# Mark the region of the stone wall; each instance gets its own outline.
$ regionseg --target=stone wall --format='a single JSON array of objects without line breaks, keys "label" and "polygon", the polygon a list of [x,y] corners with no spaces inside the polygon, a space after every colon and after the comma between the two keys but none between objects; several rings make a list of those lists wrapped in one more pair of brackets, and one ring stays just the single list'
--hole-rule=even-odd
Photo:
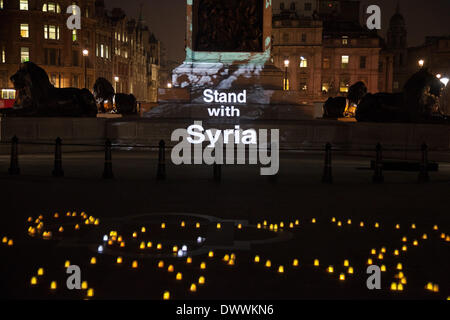
[{"label": "stone wall", "polygon": [[[386,158],[413,159],[420,159],[420,148],[422,143],[426,142],[431,150],[430,155],[430,160],[443,161],[450,161],[450,125],[414,124],[370,123],[357,123],[322,120],[286,121],[277,120],[269,121],[247,121],[241,120],[240,125],[242,129],[280,129],[280,140],[281,148],[321,148],[328,142],[342,149],[342,154],[361,155],[373,156],[375,146],[379,141],[386,148],[400,150],[383,152]],[[127,144],[142,144],[156,146],[162,138],[169,146],[176,143],[169,140],[174,129],[187,128],[194,121],[177,119],[109,119],[49,118],[0,118],[0,142],[8,142],[13,135],[17,135],[21,142],[39,142],[54,143],[55,138],[59,136],[63,139],[63,143],[87,144],[100,146],[71,147],[65,146],[63,151],[72,150],[100,150],[106,138],[110,138],[114,143]],[[53,146],[21,145],[20,153],[53,152]],[[216,123],[212,121],[204,121],[204,128],[230,129],[234,128],[234,124]],[[8,154],[11,146],[2,144],[0,148],[0,153]]]}]

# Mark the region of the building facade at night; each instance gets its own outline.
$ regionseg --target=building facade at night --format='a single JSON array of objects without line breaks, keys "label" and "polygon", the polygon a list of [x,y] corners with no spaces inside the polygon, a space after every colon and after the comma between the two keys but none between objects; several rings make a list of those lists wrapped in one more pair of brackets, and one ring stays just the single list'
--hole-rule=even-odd
[{"label": "building facade at night", "polygon": [[[359,1],[342,1],[307,0],[303,1],[274,1],[273,30],[273,63],[282,70],[286,70],[285,61],[289,61],[287,76],[289,80],[289,90],[297,92],[305,102],[326,100],[330,96],[345,95],[351,85],[358,81],[363,81],[370,92],[385,91],[390,91],[390,86],[392,70],[389,58],[383,52],[383,39],[360,24],[360,10]],[[387,63],[385,67],[381,67],[383,61]]]},{"label": "building facade at night", "polygon": [[[116,87],[118,92],[134,94],[138,101],[156,101],[156,94],[159,84],[158,77],[160,54],[160,43],[140,19],[137,21],[126,16],[121,9],[114,9],[109,13],[105,8],[103,0],[0,0],[0,89],[11,89],[13,85],[9,79],[18,69],[21,62],[31,61],[44,68],[53,84],[57,87],[92,88],[97,78],[104,77]],[[71,30],[67,28],[66,23],[69,16],[66,11],[73,3],[81,7],[81,30]]]}]

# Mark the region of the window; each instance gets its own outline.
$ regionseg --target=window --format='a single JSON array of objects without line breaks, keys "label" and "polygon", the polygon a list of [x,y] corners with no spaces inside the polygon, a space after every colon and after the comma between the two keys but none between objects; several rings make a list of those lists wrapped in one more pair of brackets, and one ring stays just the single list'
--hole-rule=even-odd
[{"label": "window", "polygon": [[78,40],[77,30],[75,29],[73,29],[72,32],[72,41],[75,42]]},{"label": "window", "polygon": [[303,33],[302,36],[302,42],[306,42],[307,38],[307,34],[305,33]]},{"label": "window", "polygon": [[398,89],[399,87],[399,82],[398,81],[394,81],[393,84],[394,89]]},{"label": "window", "polygon": [[300,59],[300,68],[307,68],[308,66],[307,59],[305,57],[301,56]]},{"label": "window", "polygon": [[102,43],[100,46],[100,57],[102,57],[103,59],[104,55],[104,46]]},{"label": "window", "polygon": [[28,7],[28,0],[20,0],[20,2],[19,6],[20,10],[25,10],[25,11],[29,10]]},{"label": "window", "polygon": [[308,89],[307,80],[303,79],[301,81],[300,79],[300,84],[299,88],[301,92],[306,93]]},{"label": "window", "polygon": [[329,69],[330,67],[330,58],[323,58],[323,69]]},{"label": "window", "polygon": [[77,75],[73,75],[72,80],[72,87],[77,87],[75,88],[79,87],[79,76]]},{"label": "window", "polygon": [[0,59],[1,63],[6,63],[6,51],[5,46],[2,46],[1,52],[1,56]]},{"label": "window", "polygon": [[360,69],[366,69],[366,56],[361,56],[360,59]]},{"label": "window", "polygon": [[61,65],[61,59],[60,61],[61,55],[61,49],[47,48],[45,50],[45,64],[48,65]]},{"label": "window", "polygon": [[346,69],[348,67],[349,63],[349,56],[345,55],[344,54],[341,58],[341,63],[342,69]]},{"label": "window", "polygon": [[59,4],[52,2],[47,3],[43,4],[42,11],[45,12],[57,13],[61,13],[61,9]]},{"label": "window", "polygon": [[348,36],[343,36],[342,39],[342,45],[348,45],[348,39],[349,41]]},{"label": "window", "polygon": [[59,40],[60,36],[60,30],[59,26],[51,25],[44,25],[44,38],[46,39],[55,40]]},{"label": "window", "polygon": [[26,62],[28,62],[30,59],[30,51],[28,47],[21,47],[20,51],[21,55],[20,57],[21,61],[21,63]]},{"label": "window", "polygon": [[1,92],[1,98],[4,99],[8,99],[13,100],[15,99],[15,95],[16,91],[13,89],[2,89]]},{"label": "window", "polygon": [[23,38],[29,38],[29,25],[27,24],[20,24],[20,36]]},{"label": "window", "polygon": [[330,88],[330,83],[328,82],[323,82],[322,85],[322,92],[328,93],[328,92]]},{"label": "window", "polygon": [[288,43],[289,41],[289,34],[287,33],[283,33],[282,38],[283,43]]},{"label": "window", "polygon": [[2,0],[0,0],[0,10],[4,8],[4,1]]},{"label": "window", "polygon": [[72,65],[75,66],[79,66],[79,55],[78,51],[74,50],[73,49],[72,56]]},{"label": "window", "polygon": [[342,80],[341,78],[340,85],[340,92],[343,93],[347,93],[349,92],[350,80],[347,78],[343,78]]},{"label": "window", "polygon": [[308,2],[309,3],[305,3],[304,8],[305,11],[311,11],[312,9],[312,3]]}]

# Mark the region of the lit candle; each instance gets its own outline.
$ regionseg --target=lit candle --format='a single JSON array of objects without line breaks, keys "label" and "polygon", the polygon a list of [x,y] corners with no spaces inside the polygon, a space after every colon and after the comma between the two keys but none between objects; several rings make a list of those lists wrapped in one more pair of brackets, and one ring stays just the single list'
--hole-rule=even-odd
[{"label": "lit candle", "polygon": [[202,285],[205,284],[205,280],[206,281],[204,276],[200,276],[198,282],[201,286]]},{"label": "lit candle", "polygon": [[97,261],[96,262],[96,257],[92,257],[90,261],[90,264],[95,265]]}]

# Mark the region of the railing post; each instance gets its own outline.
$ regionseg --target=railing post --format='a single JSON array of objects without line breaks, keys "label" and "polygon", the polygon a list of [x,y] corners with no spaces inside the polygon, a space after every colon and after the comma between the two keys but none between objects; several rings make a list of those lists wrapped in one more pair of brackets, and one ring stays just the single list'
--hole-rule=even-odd
[{"label": "railing post", "polygon": [[215,162],[213,165],[214,179],[216,182],[220,182],[221,181],[222,171],[222,165],[218,164]]},{"label": "railing post", "polygon": [[331,184],[333,183],[332,170],[332,155],[331,153],[332,149],[332,145],[328,142],[325,147],[325,156],[324,173],[322,179],[322,183]]},{"label": "railing post", "polygon": [[19,175],[20,173],[20,171],[18,159],[18,146],[19,140],[16,135],[12,138],[11,151],[11,157],[10,166],[9,171],[8,169],[10,175]]},{"label": "railing post", "polygon": [[376,158],[374,170],[373,183],[382,183],[384,182],[383,169],[383,165],[382,160],[383,162],[382,153],[383,149],[380,143],[378,143],[376,147]]},{"label": "railing post", "polygon": [[166,178],[165,156],[165,144],[164,140],[161,140],[159,143],[159,155],[158,159],[157,176],[157,180],[165,180]]},{"label": "railing post", "polygon": [[105,143],[105,161],[104,168],[103,179],[113,179],[114,177],[112,167],[112,154],[111,150],[112,148],[112,144],[110,140],[108,138]]},{"label": "railing post", "polygon": [[54,169],[52,175],[55,177],[62,177],[64,176],[64,172],[62,168],[62,141],[60,137],[58,137],[55,142],[55,150]]},{"label": "railing post", "polygon": [[429,182],[430,178],[429,179],[428,164],[428,147],[426,143],[423,143],[422,147],[421,148],[422,154],[422,158],[419,175],[418,178],[419,183],[424,183]]}]

